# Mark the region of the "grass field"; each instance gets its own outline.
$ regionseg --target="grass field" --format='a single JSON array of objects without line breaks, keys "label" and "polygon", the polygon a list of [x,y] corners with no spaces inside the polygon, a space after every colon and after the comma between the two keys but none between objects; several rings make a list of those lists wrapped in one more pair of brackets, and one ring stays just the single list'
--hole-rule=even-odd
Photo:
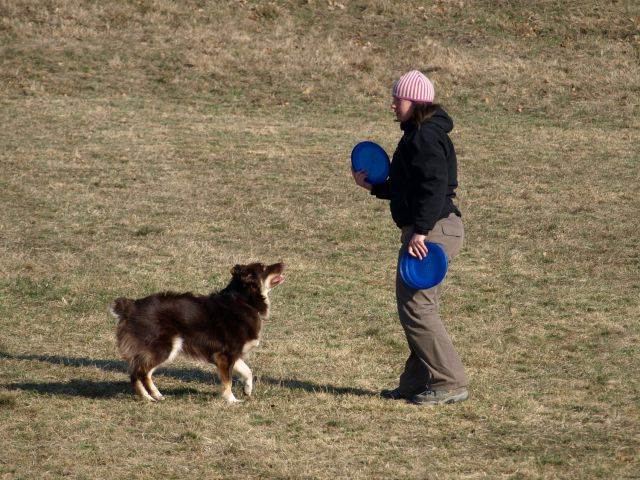
[{"label": "grass field", "polygon": [[[393,1],[389,0],[171,1],[0,0],[0,479],[278,478],[283,479],[640,478],[640,3],[632,1]],[[442,306],[443,318],[471,378],[469,401],[449,407],[425,408],[379,399],[379,389],[395,386],[408,351],[395,311],[394,272],[399,236],[385,205],[355,186],[349,171],[349,153],[356,142],[370,138],[392,152],[400,135],[389,108],[392,81],[411,68],[421,68],[435,82],[437,97],[457,122],[452,137],[459,153],[459,201],[468,234],[464,251],[451,265]],[[159,290],[206,292],[224,287],[232,265],[255,260],[286,262],[288,279],[272,293],[273,313],[260,346],[247,361],[257,378],[253,396],[239,405],[225,405],[211,368],[182,358],[156,374],[156,384],[170,398],[158,405],[135,400],[115,346],[114,323],[106,308],[116,296],[140,297]]]}]

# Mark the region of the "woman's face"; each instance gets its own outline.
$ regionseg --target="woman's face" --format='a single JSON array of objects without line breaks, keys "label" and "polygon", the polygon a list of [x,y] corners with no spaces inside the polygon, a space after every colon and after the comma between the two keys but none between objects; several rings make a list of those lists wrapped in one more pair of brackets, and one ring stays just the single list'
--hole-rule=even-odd
[{"label": "woman's face", "polygon": [[397,121],[401,123],[408,121],[412,117],[413,113],[413,103],[409,100],[404,99],[400,99],[396,97],[393,97],[391,105],[392,110],[395,112]]}]

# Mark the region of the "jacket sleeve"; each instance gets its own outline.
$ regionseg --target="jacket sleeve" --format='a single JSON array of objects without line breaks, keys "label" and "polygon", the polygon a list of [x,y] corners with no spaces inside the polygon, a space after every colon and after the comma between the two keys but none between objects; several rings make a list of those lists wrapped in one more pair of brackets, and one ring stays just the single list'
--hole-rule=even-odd
[{"label": "jacket sleeve", "polygon": [[391,200],[390,184],[388,179],[383,182],[383,183],[372,185],[371,194],[375,196],[380,199]]},{"label": "jacket sleeve", "polygon": [[414,188],[410,195],[410,207],[412,211],[414,220],[414,232],[425,235],[432,229],[438,220],[446,199],[448,179],[447,161],[445,149],[436,135],[430,135],[425,132],[421,132],[415,138],[412,144],[411,153],[408,165],[409,173],[414,180]]}]

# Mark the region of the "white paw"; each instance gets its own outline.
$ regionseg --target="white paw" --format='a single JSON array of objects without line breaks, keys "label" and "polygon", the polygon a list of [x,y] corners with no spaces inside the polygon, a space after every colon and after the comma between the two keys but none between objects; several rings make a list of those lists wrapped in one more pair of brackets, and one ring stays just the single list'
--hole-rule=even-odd
[{"label": "white paw", "polygon": [[251,382],[246,382],[243,388],[245,395],[250,396],[251,396],[253,388],[253,386]]},{"label": "white paw", "polygon": [[227,404],[231,404],[240,403],[241,401],[236,398],[233,394],[231,394],[228,396],[223,397]]}]

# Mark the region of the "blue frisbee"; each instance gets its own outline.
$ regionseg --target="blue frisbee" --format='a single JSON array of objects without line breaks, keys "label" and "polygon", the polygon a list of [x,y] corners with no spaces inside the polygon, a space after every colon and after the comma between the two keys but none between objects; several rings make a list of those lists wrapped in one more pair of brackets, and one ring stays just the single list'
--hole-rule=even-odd
[{"label": "blue frisbee", "polygon": [[367,181],[371,184],[378,184],[384,182],[387,178],[389,174],[390,164],[389,157],[383,148],[379,145],[370,141],[364,141],[357,144],[353,149],[351,155],[352,168],[357,172],[364,169],[367,174]]},{"label": "blue frisbee", "polygon": [[401,256],[399,266],[400,274],[404,282],[410,287],[416,289],[425,289],[433,287],[439,284],[444,278],[447,272],[448,264],[446,253],[440,245],[430,242],[424,242],[428,250],[427,256],[421,260],[412,256],[405,250]]}]

